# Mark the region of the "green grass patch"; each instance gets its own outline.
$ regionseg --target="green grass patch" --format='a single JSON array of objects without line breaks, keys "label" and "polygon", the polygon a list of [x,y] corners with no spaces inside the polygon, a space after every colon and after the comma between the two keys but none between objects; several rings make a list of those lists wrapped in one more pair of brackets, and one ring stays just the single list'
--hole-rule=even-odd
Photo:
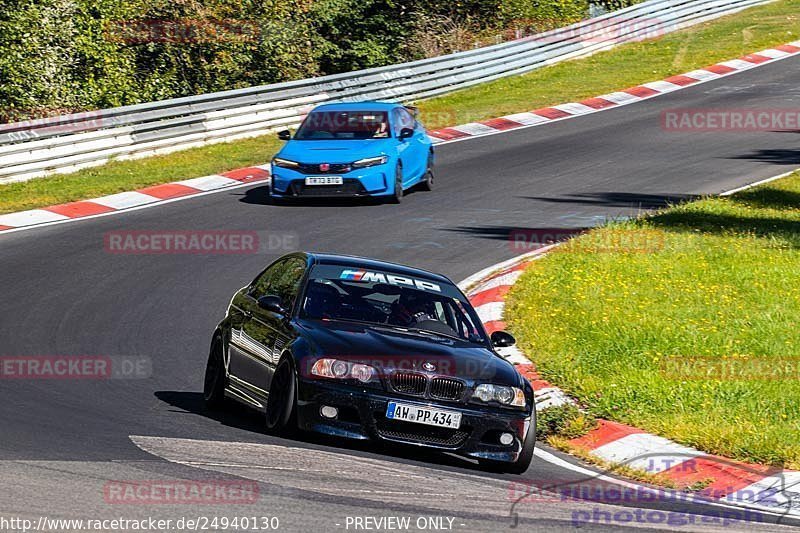
[{"label": "green grass patch", "polygon": [[705,451],[737,459],[797,469],[800,465],[800,321],[800,173],[726,198],[706,198],[673,207],[635,221],[616,222],[578,237],[531,265],[511,292],[506,317],[525,351],[532,356],[541,375],[576,397],[591,415],[630,424]]},{"label": "green grass patch", "polygon": [[0,214],[90,198],[137,189],[153,185],[219,173],[256,164],[267,163],[280,146],[280,142],[273,134],[229,143],[221,143],[138,160],[118,161],[68,174],[59,174],[44,178],[0,186]]},{"label": "green grass patch", "polygon": [[[645,42],[628,44],[594,56],[543,68],[526,75],[497,81],[419,103],[426,126],[431,129],[459,124],[586,98],[680,73],[800,38],[800,0],[782,0]],[[273,134],[260,137],[188,150],[154,158],[117,162],[67,175],[57,176],[16,184],[0,185],[0,214],[104,195],[156,184],[221,172],[268,161],[280,146]]]}]

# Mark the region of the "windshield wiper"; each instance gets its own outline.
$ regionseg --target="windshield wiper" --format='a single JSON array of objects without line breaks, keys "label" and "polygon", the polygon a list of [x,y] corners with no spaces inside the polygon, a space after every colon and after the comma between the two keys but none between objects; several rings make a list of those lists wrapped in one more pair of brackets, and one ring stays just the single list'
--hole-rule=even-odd
[{"label": "windshield wiper", "polygon": [[434,336],[442,337],[475,344],[483,344],[482,342],[478,341],[471,337],[469,338],[464,338],[460,336],[456,335],[452,335],[436,331],[420,328],[408,328],[409,331],[417,332],[427,334]]}]

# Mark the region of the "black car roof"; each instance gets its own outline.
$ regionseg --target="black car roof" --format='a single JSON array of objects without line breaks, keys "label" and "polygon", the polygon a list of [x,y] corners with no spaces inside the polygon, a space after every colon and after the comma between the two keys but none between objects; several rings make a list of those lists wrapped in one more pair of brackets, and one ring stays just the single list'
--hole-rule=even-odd
[{"label": "black car roof", "polygon": [[451,280],[442,275],[424,270],[395,263],[355,256],[310,252],[306,252],[315,264],[331,264],[357,268],[362,269],[390,271],[396,273],[450,284],[454,284]]}]

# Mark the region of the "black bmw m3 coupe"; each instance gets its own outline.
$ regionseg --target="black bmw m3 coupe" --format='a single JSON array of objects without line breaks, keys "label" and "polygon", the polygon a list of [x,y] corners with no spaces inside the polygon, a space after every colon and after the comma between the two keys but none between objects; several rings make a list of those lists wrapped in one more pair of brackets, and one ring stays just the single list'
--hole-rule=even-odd
[{"label": "black bmw m3 coupe", "polygon": [[356,257],[311,253],[292,253],[277,260],[233,296],[225,317],[213,333],[204,386],[204,397],[209,407],[218,407],[226,397],[265,413],[267,431],[286,434],[298,429],[346,438],[400,443],[456,453],[509,473],[525,473],[532,459],[535,439],[535,412],[532,386],[494,348],[513,345],[514,337],[504,332],[486,333],[474,309],[458,287],[442,275],[400,265]]}]

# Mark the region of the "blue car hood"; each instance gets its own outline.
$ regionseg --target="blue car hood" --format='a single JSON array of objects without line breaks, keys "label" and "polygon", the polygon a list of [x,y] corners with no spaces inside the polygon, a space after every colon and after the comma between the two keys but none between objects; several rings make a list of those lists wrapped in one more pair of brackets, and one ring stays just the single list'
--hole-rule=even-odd
[{"label": "blue car hood", "polygon": [[279,153],[279,157],[303,163],[351,163],[360,159],[389,154],[395,143],[395,139],[377,139],[375,140],[326,140],[304,141],[293,140],[288,142]]}]

